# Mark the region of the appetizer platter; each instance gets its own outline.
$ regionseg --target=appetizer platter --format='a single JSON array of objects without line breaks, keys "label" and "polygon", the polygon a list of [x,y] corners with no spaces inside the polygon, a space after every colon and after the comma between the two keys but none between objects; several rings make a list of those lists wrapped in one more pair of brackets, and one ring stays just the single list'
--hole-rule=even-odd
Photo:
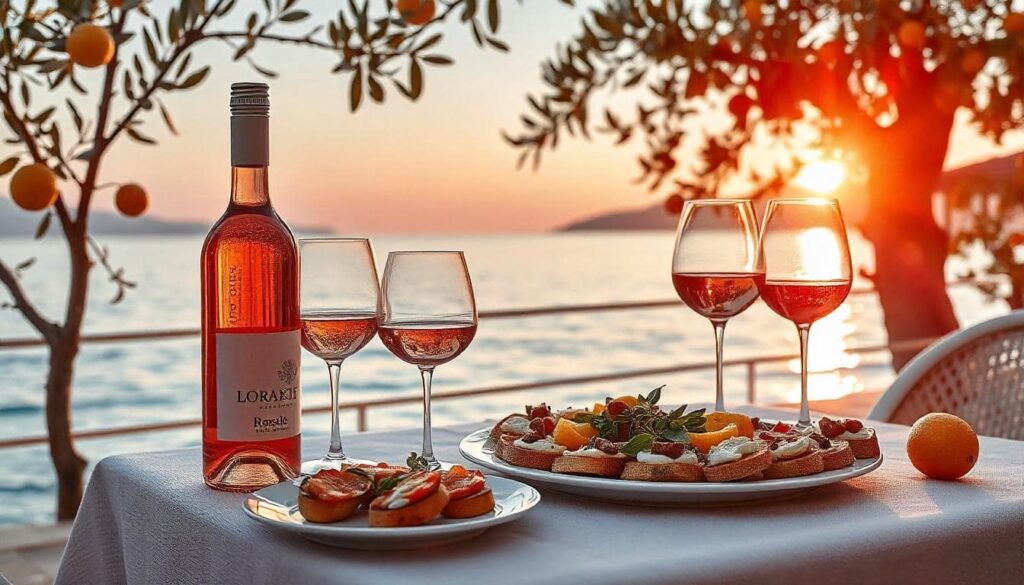
[{"label": "appetizer platter", "polygon": [[687,411],[686,405],[670,410],[659,407],[661,387],[645,395],[613,397],[587,408],[555,410],[544,404],[508,415],[492,426],[469,434],[460,444],[461,453],[473,463],[544,488],[600,499],[638,504],[674,505],[746,502],[797,495],[800,491],[857,477],[877,469],[883,461],[875,431],[858,420],[821,418],[816,425],[804,428],[781,421],[765,421],[736,412]]},{"label": "appetizer platter", "polygon": [[243,503],[244,512],[258,521],[298,533],[311,540],[336,547],[374,550],[418,548],[454,542],[475,536],[490,528],[516,519],[539,502],[540,496],[536,490],[515,480],[484,476],[481,472],[456,465],[445,471],[433,471],[426,468],[425,461],[413,454],[404,467],[385,464],[344,466],[341,470],[327,469],[253,492]]}]

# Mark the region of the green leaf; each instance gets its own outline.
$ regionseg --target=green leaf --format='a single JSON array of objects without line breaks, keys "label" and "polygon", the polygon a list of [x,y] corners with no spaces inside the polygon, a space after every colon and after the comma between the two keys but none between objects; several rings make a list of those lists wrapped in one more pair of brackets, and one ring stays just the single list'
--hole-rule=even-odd
[{"label": "green leaf", "polygon": [[39,239],[43,237],[47,232],[49,228],[52,218],[52,211],[48,211],[41,220],[36,229],[34,235],[34,239]]},{"label": "green leaf", "polygon": [[304,10],[295,10],[281,15],[280,20],[283,22],[298,22],[303,20],[309,17],[310,13]]},{"label": "green leaf", "polygon": [[160,62],[155,45],[148,29],[144,27],[143,32],[143,37],[147,54],[151,62],[158,65]]},{"label": "green leaf", "polygon": [[649,404],[657,404],[661,396],[661,392],[664,387],[664,384],[654,389],[649,393],[645,399]]},{"label": "green leaf", "polygon": [[210,67],[208,66],[188,76],[179,86],[180,89],[187,89],[198,85],[203,82],[209,73]]},{"label": "green leaf", "polygon": [[492,33],[497,33],[500,25],[500,10],[498,0],[489,0],[488,5],[488,24]]},{"label": "green leaf", "polygon": [[631,438],[628,442],[618,450],[622,453],[634,457],[640,452],[650,450],[656,438],[651,434],[647,433],[640,433]]},{"label": "green leaf", "polygon": [[166,126],[173,135],[178,135],[178,131],[168,111],[162,102],[158,100],[159,110],[164,121]]},{"label": "green leaf", "polygon": [[357,66],[351,81],[350,90],[350,108],[353,113],[358,109],[362,99],[362,66]]},{"label": "green leaf", "polygon": [[423,61],[436,65],[450,65],[454,63],[454,60],[448,57],[440,55],[429,55],[421,57]]},{"label": "green leaf", "polygon": [[385,93],[383,87],[371,73],[367,78],[370,96],[375,102],[380,103],[384,100]]},{"label": "green leaf", "polygon": [[409,92],[412,99],[415,100],[421,95],[423,87],[423,76],[422,67],[416,59],[411,57],[410,59],[409,74]]},{"label": "green leaf", "polygon": [[684,430],[669,429],[661,432],[661,437],[669,441],[676,442],[681,442],[689,444],[689,434]]},{"label": "green leaf", "polygon": [[13,171],[16,167],[19,161],[19,156],[13,156],[6,159],[2,162],[0,162],[0,176],[3,176]]},{"label": "green leaf", "polygon": [[140,133],[132,128],[127,128],[126,133],[133,139],[138,142],[149,145],[153,145],[157,144],[155,140]]}]

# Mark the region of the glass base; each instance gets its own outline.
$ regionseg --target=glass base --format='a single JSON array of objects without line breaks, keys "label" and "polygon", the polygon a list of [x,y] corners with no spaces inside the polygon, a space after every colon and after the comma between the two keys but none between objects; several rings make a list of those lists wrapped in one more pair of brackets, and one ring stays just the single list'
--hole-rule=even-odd
[{"label": "glass base", "polygon": [[369,460],[346,457],[336,458],[326,456],[320,459],[302,462],[301,469],[301,473],[305,475],[311,475],[323,469],[331,469],[340,470],[343,466],[358,465],[377,465],[379,462]]}]

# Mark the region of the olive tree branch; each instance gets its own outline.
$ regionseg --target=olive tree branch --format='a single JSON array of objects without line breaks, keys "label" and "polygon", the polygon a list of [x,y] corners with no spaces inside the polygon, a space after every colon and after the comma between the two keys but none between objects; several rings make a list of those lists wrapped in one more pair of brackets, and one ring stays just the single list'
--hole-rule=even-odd
[{"label": "olive tree branch", "polygon": [[[34,161],[45,164],[47,158],[39,147],[38,143],[25,124],[23,117],[19,114],[10,96],[10,79],[7,71],[4,72],[5,87],[0,90],[0,101],[8,115],[8,120],[14,127],[13,129],[25,145]],[[70,215],[61,195],[59,193],[54,206],[64,234],[69,234],[72,227]]]},{"label": "olive tree branch", "polygon": [[56,339],[60,331],[59,326],[45,317],[35,305],[30,301],[14,271],[0,259],[0,282],[4,283],[13,300],[13,305],[24,317],[44,338],[51,345]]}]

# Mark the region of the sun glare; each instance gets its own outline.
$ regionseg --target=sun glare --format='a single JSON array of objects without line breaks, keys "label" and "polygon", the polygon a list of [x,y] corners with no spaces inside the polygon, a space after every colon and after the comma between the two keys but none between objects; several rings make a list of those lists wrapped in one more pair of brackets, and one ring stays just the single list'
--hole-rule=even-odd
[{"label": "sun glare", "polygon": [[809,163],[802,167],[792,181],[795,185],[817,194],[824,195],[832,193],[841,185],[846,178],[847,171],[843,163],[836,161],[817,161]]}]

